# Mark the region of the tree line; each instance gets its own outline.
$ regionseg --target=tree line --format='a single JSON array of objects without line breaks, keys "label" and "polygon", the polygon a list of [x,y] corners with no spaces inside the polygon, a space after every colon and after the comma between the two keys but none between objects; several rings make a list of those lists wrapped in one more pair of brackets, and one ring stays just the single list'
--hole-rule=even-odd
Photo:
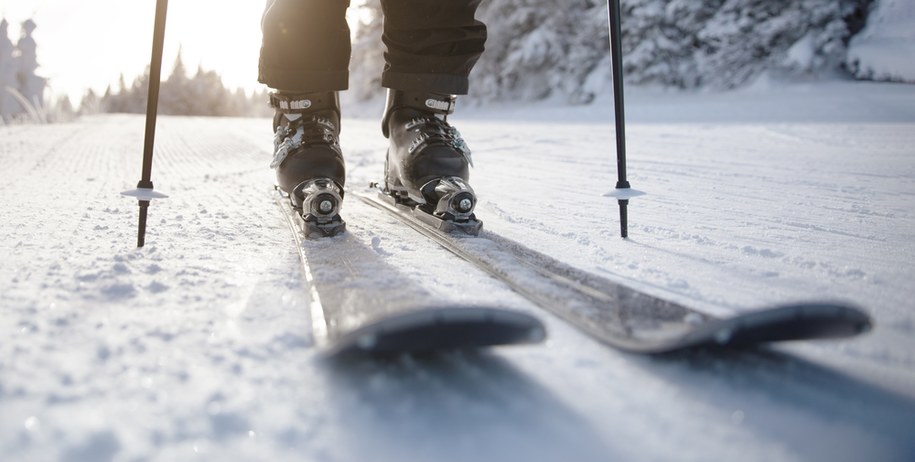
[{"label": "tree line", "polygon": [[[179,50],[172,73],[161,82],[158,110],[160,114],[169,115],[213,116],[265,116],[271,114],[266,90],[256,91],[250,94],[241,89],[229,89],[223,83],[218,73],[199,66],[193,74],[188,73]],[[89,89],[83,98],[80,107],[81,114],[105,113],[145,113],[148,94],[149,72],[149,68],[128,85],[122,73],[115,87],[109,86],[101,96]]]}]

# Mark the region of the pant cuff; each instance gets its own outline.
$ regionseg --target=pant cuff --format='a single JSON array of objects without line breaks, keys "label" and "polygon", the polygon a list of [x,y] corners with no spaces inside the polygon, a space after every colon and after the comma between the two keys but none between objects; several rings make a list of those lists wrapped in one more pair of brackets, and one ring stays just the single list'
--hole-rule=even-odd
[{"label": "pant cuff", "polygon": [[349,71],[295,71],[275,69],[260,67],[258,81],[273,89],[294,92],[310,93],[315,92],[329,92],[346,90],[348,87]]},{"label": "pant cuff", "polygon": [[382,86],[389,89],[407,91],[426,92],[453,95],[467,95],[469,88],[469,77],[462,75],[438,74],[424,74],[402,73],[386,71],[382,76]]}]

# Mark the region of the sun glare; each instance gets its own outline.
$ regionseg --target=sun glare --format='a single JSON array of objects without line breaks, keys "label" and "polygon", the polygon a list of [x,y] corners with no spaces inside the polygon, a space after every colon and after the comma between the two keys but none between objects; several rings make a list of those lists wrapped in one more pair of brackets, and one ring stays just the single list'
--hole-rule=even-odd
[{"label": "sun glare", "polygon": [[185,63],[192,71],[198,65],[218,72],[228,87],[256,88],[258,55],[261,42],[260,19],[265,3],[256,1],[193,0],[189,1],[174,1],[170,3],[166,35],[165,72],[169,71],[180,45]]},{"label": "sun glare", "polygon": [[[0,14],[10,22],[10,39],[18,41],[20,22],[32,18],[39,25],[34,34],[38,47],[39,73],[48,78],[52,93],[67,94],[76,101],[88,88],[101,93],[110,85],[116,85],[120,74],[129,83],[149,65],[155,6],[155,0],[97,0],[82,2],[67,0],[1,0]],[[186,65],[193,70],[198,64],[222,74],[227,87],[257,88],[257,55],[260,43],[259,22],[264,3],[254,1],[228,2],[213,0],[172,1],[169,5],[164,56],[164,73],[168,74],[181,46]]]},{"label": "sun glare", "polygon": [[[0,0],[0,15],[10,22],[10,39],[15,43],[19,37],[19,24],[30,17],[39,25],[34,34],[38,46],[39,74],[48,78],[52,93],[69,95],[75,104],[88,88],[100,93],[110,85],[115,86],[121,73],[128,84],[149,65],[155,6],[155,0],[95,0],[80,2],[69,0]],[[184,0],[170,0],[168,7],[163,72],[165,78],[169,74],[180,47],[185,65],[192,72],[200,65],[221,75],[226,87],[253,90],[262,87],[257,82],[257,63],[261,41],[260,20],[266,1]],[[349,13],[351,25],[356,21],[358,1],[354,1]]]}]

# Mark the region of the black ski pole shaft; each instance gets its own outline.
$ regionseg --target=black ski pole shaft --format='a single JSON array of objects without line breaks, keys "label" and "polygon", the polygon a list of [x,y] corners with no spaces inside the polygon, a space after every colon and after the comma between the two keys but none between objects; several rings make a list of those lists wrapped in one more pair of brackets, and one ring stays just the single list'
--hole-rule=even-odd
[{"label": "black ski pole shaft", "polygon": [[[609,0],[608,9],[610,36],[612,71],[612,77],[614,100],[617,161],[618,180],[615,189],[629,189],[630,185],[627,179],[626,166],[625,125],[623,81],[621,31],[621,13],[620,0]],[[621,197],[618,201],[620,214],[621,237],[628,238],[628,198]]]},{"label": "black ski pole shaft", "polygon": [[[164,45],[165,25],[168,0],[157,0],[156,7],[149,80],[142,172],[142,176],[136,188],[150,190],[155,189],[151,180],[151,175],[159,93],[160,87],[162,58]],[[140,198],[139,203],[138,246],[142,248],[145,244],[147,213],[150,201]]]}]

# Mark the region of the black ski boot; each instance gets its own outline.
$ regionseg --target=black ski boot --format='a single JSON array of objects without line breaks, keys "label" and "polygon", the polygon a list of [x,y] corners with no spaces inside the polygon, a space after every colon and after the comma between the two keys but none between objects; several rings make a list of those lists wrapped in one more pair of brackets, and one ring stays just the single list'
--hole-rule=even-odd
[{"label": "black ski boot", "polygon": [[481,231],[482,223],[476,219],[473,213],[477,200],[475,193],[467,182],[469,178],[469,168],[472,164],[470,151],[457,130],[447,122],[447,115],[454,112],[455,96],[426,93],[389,90],[382,126],[384,134],[391,141],[387,154],[384,193],[392,198],[397,204],[414,208],[414,216],[446,232],[458,230],[475,235]]},{"label": "black ski boot", "polygon": [[339,213],[342,204],[345,179],[345,166],[338,139],[340,131],[340,114],[338,97],[335,92],[300,94],[278,92],[271,94],[271,105],[276,111],[274,119],[275,141],[275,157],[270,167],[275,168],[279,190],[288,196],[293,207],[302,216],[307,236],[332,236],[342,233],[346,227]]}]

